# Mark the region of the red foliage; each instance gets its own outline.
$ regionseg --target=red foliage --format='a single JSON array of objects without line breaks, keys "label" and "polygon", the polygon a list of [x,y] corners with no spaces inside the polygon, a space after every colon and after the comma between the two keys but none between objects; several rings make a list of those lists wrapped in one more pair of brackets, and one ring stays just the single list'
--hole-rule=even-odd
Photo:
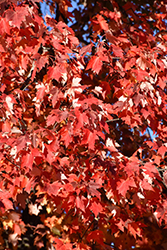
[{"label": "red foliage", "polygon": [[[167,133],[166,99],[167,67],[166,49],[167,42],[165,18],[167,14],[164,2],[158,0],[151,3],[134,1],[127,2],[121,1],[84,1],[85,8],[73,11],[73,17],[77,18],[82,17],[70,27],[62,21],[58,22],[49,16],[45,17],[46,27],[37,6],[40,1],[16,1],[0,1],[0,134],[0,249],[27,249],[32,246],[36,249],[105,249],[131,249],[132,246],[139,249],[165,249],[166,241],[167,213],[166,143]],[[50,10],[54,14],[56,3],[62,19],[71,20],[72,15],[68,9],[72,4],[68,1],[61,0],[50,3]],[[88,20],[87,32],[83,28],[82,20]]]}]

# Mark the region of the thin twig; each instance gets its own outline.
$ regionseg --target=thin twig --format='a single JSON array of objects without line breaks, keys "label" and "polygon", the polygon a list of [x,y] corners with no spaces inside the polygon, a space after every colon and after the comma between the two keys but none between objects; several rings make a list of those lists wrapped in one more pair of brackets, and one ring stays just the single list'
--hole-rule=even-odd
[{"label": "thin twig", "polygon": [[20,166],[16,164],[9,159],[5,156],[5,159],[17,167],[20,168]]},{"label": "thin twig", "polygon": [[161,169],[157,168],[158,171],[166,171],[167,169],[167,168],[165,168]]},{"label": "thin twig", "polygon": [[108,120],[107,119],[106,123],[117,121],[121,120],[121,118],[114,118],[116,119]]},{"label": "thin twig", "polygon": [[153,142],[152,137],[150,133],[149,128],[147,126],[147,130],[149,137],[151,138],[151,142],[152,140]]},{"label": "thin twig", "polygon": [[119,250],[116,246],[109,244],[105,242],[103,243],[109,246],[114,249]]},{"label": "thin twig", "polygon": [[90,227],[93,223],[94,222],[94,218],[91,223],[90,223],[85,231],[82,236],[81,239],[83,239],[83,238]]}]

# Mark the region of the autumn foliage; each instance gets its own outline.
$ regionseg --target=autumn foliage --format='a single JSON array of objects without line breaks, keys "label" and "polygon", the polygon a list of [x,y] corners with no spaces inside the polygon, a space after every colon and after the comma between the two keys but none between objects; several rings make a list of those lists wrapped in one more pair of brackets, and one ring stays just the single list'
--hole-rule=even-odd
[{"label": "autumn foliage", "polygon": [[87,0],[76,3],[65,0],[46,1],[54,18],[48,15],[42,16],[40,1],[23,1],[9,0],[0,2],[0,249],[35,249],[62,250],[79,249],[141,249],[154,250],[167,249],[167,155],[167,54],[167,8],[164,1],[122,1],[105,1]]}]

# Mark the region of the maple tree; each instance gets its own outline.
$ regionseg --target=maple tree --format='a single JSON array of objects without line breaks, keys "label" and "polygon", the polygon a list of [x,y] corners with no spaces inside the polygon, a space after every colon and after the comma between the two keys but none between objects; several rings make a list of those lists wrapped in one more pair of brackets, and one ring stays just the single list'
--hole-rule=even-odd
[{"label": "maple tree", "polygon": [[43,21],[40,1],[31,1],[1,0],[0,5],[0,132],[0,249],[139,249],[166,249],[167,245],[166,233],[167,219],[167,171],[166,167],[167,135],[166,97],[167,87],[167,42],[166,25],[167,7],[164,1],[122,1],[92,1],[88,0],[77,2],[77,7],[70,11],[73,2],[66,0],[45,1],[55,18],[46,15]]}]

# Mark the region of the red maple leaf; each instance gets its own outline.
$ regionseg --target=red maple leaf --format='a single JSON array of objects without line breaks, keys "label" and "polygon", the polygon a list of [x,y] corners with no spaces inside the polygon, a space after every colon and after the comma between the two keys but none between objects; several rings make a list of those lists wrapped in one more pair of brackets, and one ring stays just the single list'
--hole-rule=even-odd
[{"label": "red maple leaf", "polygon": [[5,14],[7,21],[11,21],[13,23],[11,24],[19,28],[22,22],[25,21],[26,16],[28,15],[28,11],[27,8],[23,7],[18,7],[14,10],[7,10]]},{"label": "red maple leaf", "polygon": [[5,120],[2,126],[2,132],[7,132],[8,134],[11,130],[10,124],[7,119],[6,122]]},{"label": "red maple leaf", "polygon": [[158,149],[157,155],[158,154],[160,154],[162,157],[163,159],[165,152],[166,154],[167,148],[167,147],[163,145]]},{"label": "red maple leaf", "polygon": [[81,197],[77,196],[76,199],[76,207],[80,209],[84,212],[85,212],[85,206],[84,201],[85,199],[82,195]]},{"label": "red maple leaf", "polygon": [[89,233],[87,237],[87,239],[89,242],[94,240],[96,242],[100,244],[100,245],[104,245],[104,241],[103,238],[104,236],[102,231],[98,230],[94,230],[94,231]]},{"label": "red maple leaf", "polygon": [[48,76],[49,80],[51,77],[51,79],[55,79],[55,80],[59,81],[63,74],[64,73],[66,73],[66,69],[64,64],[60,65],[59,63],[57,66],[53,67],[49,67]]},{"label": "red maple leaf", "polygon": [[26,169],[27,173],[29,170],[32,170],[33,160],[34,160],[34,156],[32,152],[27,152],[24,156],[23,154],[21,165],[21,167]]},{"label": "red maple leaf", "polygon": [[123,51],[120,47],[113,44],[112,43],[112,47],[114,55],[118,57],[123,58]]},{"label": "red maple leaf", "polygon": [[68,117],[69,114],[68,111],[64,111],[58,110],[54,109],[56,110],[52,110],[51,113],[47,118],[47,126],[53,125],[55,122],[60,122],[64,120]]},{"label": "red maple leaf", "polygon": [[0,21],[0,27],[3,27],[0,29],[0,33],[1,35],[5,33],[10,34],[10,29],[9,22],[5,19],[7,18],[1,18]]},{"label": "red maple leaf", "polygon": [[162,88],[160,89],[164,89],[166,86],[166,78],[164,77],[160,78],[162,77],[159,77],[158,81],[158,85]]},{"label": "red maple leaf", "polygon": [[[2,212],[5,212],[4,207],[8,210],[9,209],[13,209],[13,204],[11,200],[8,199],[11,198],[11,194],[10,196],[9,192],[4,191],[0,190],[0,202],[1,200],[0,204],[0,208]],[[2,201],[2,205],[1,203]]]},{"label": "red maple leaf", "polygon": [[129,223],[128,226],[128,230],[134,237],[136,240],[137,234],[140,238],[141,234],[141,230],[138,225],[138,224],[134,222],[135,223]]},{"label": "red maple leaf", "polygon": [[97,204],[97,202],[93,202],[90,207],[90,211],[91,209],[94,214],[96,218],[100,212],[101,213],[103,209],[102,205],[98,202]]},{"label": "red maple leaf", "polygon": [[160,205],[158,205],[155,212],[154,213],[155,216],[159,222],[161,224],[164,219],[166,223],[167,221],[167,201],[165,201]]},{"label": "red maple leaf", "polygon": [[133,179],[134,178],[129,178],[131,179],[127,178],[129,179],[119,181],[118,184],[117,188],[119,193],[125,197],[126,196],[126,192],[131,188],[129,187],[135,187],[135,188],[137,187]]},{"label": "red maple leaf", "polygon": [[98,136],[90,131],[91,130],[85,129],[84,130],[84,135],[82,141],[81,140],[81,145],[88,144],[88,148],[92,149],[93,150],[94,150],[95,144],[95,140],[98,139]]},{"label": "red maple leaf", "polygon": [[31,143],[30,142],[28,135],[27,134],[22,136],[21,136],[16,140],[17,152],[19,152],[19,151],[24,149],[26,147],[27,143]]},{"label": "red maple leaf", "polygon": [[59,193],[61,186],[61,184],[57,181],[56,181],[51,184],[47,184],[47,191],[49,195],[57,196],[58,192]]},{"label": "red maple leaf", "polygon": [[106,21],[102,16],[98,14],[97,16],[96,16],[102,30],[109,30],[109,29],[108,25]]},{"label": "red maple leaf", "polygon": [[72,140],[72,138],[69,132],[68,127],[66,129],[65,127],[61,134],[61,139],[63,140],[66,147],[67,148]]},{"label": "red maple leaf", "polygon": [[[142,180],[141,185],[141,186],[144,190],[148,190],[153,191],[152,183],[149,183],[149,179],[152,179],[150,177],[144,176],[146,177]],[[147,178],[148,178],[148,179],[147,180]]]},{"label": "red maple leaf", "polygon": [[117,227],[118,225],[119,231],[120,229],[123,233],[124,231],[124,226],[125,222],[120,218],[120,219],[119,223],[116,223]]},{"label": "red maple leaf", "polygon": [[97,56],[93,56],[89,62],[86,68],[86,70],[91,69],[93,69],[91,70],[98,74],[101,69],[103,64],[101,58]]},{"label": "red maple leaf", "polygon": [[101,188],[101,185],[97,183],[92,180],[90,180],[90,181],[87,188],[89,193],[93,196],[95,196],[100,199],[100,195],[101,195],[99,191],[96,189]]}]

